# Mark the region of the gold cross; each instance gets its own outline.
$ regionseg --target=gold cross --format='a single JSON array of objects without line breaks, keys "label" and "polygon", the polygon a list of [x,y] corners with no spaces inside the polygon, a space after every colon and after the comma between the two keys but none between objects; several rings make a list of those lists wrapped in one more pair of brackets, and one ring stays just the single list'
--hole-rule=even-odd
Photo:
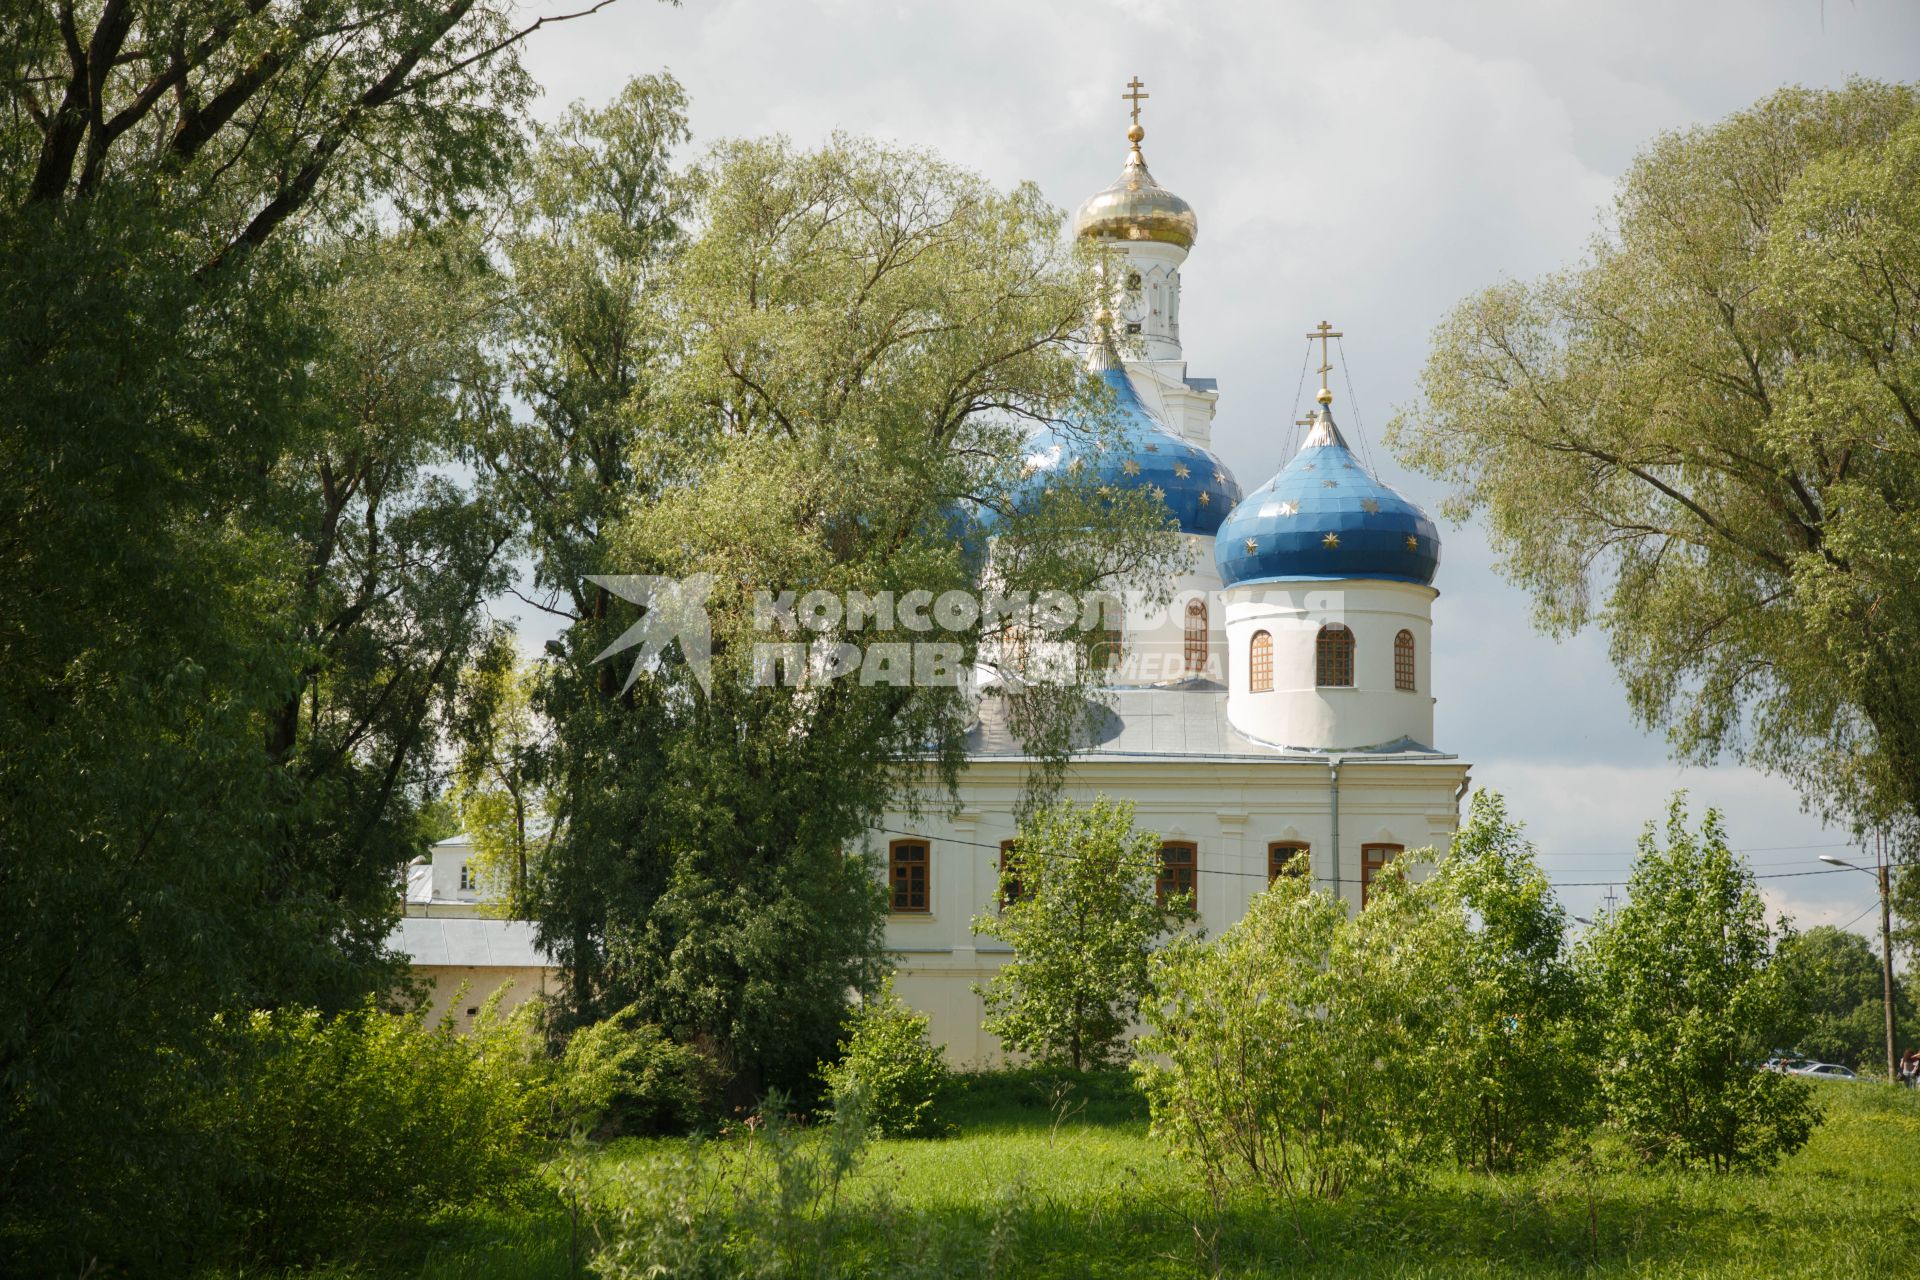
[{"label": "gold cross", "polygon": [[1132,103],[1131,112],[1132,123],[1138,125],[1140,114],[1140,102],[1147,99],[1150,95],[1139,91],[1145,87],[1136,74],[1126,86],[1131,92],[1122,95],[1123,100],[1127,100]]},{"label": "gold cross", "polygon": [[1325,376],[1332,368],[1328,356],[1328,340],[1342,337],[1343,333],[1333,330],[1329,322],[1322,320],[1314,331],[1306,335],[1311,340],[1318,338],[1322,345],[1322,364],[1318,370],[1322,376],[1323,386],[1325,382]]}]

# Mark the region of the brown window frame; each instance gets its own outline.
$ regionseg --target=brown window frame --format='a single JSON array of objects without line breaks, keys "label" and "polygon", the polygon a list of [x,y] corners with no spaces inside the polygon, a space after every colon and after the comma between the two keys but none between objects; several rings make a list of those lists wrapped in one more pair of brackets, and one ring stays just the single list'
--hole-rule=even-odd
[{"label": "brown window frame", "polygon": [[1202,600],[1193,598],[1185,607],[1183,623],[1183,654],[1184,674],[1190,678],[1205,674],[1209,657],[1209,620],[1207,604]]},{"label": "brown window frame", "polygon": [[1268,863],[1269,885],[1274,884],[1282,875],[1308,876],[1310,872],[1310,845],[1304,841],[1274,841],[1268,843]]},{"label": "brown window frame", "polygon": [[1363,909],[1368,905],[1370,889],[1375,875],[1404,853],[1404,845],[1388,843],[1369,843],[1361,845],[1361,905]]},{"label": "brown window frame", "polygon": [[1316,687],[1350,688],[1355,686],[1355,638],[1350,628],[1338,622],[1323,624],[1316,637]]},{"label": "brown window frame", "polygon": [[1402,629],[1396,634],[1394,644],[1395,688],[1399,691],[1416,692],[1415,641],[1410,630]]},{"label": "brown window frame", "polygon": [[[1160,866],[1156,879],[1156,899],[1159,906],[1165,908],[1171,895],[1186,892],[1197,910],[1198,847],[1196,842],[1176,840],[1163,842],[1160,848]],[[1171,851],[1183,852],[1186,856],[1183,864],[1170,861],[1168,856]]]},{"label": "brown window frame", "polygon": [[[930,882],[931,842],[924,838],[895,839],[889,843],[888,863],[889,913],[894,914],[930,914],[931,906]],[[913,905],[912,872],[918,869],[918,905]],[[916,849],[919,853],[918,859],[902,859],[902,849]]]},{"label": "brown window frame", "polygon": [[1249,692],[1273,692],[1273,643],[1271,633],[1265,630],[1254,632],[1249,645]]},{"label": "brown window frame", "polygon": [[1010,874],[1007,865],[1018,841],[1010,839],[1000,842],[999,871],[999,889],[998,900],[1002,909],[1032,895],[1015,875]]}]

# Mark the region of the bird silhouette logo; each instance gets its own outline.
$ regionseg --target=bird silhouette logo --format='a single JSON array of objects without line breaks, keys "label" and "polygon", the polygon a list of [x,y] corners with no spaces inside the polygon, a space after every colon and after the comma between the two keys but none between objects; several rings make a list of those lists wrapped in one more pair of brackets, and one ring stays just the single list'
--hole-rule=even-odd
[{"label": "bird silhouette logo", "polygon": [[645,610],[640,618],[593,659],[596,663],[632,648],[636,653],[621,694],[632,687],[644,670],[656,669],[664,663],[667,647],[677,642],[684,662],[705,694],[710,694],[711,624],[705,604],[713,586],[713,574],[701,573],[680,579],[641,575],[590,575],[588,581]]}]

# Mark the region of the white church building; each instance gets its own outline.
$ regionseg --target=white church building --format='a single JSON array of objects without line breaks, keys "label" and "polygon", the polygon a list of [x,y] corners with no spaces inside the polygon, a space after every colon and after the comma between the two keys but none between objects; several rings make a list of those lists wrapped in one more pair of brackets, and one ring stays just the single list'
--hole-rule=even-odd
[{"label": "white church building", "polygon": [[[1209,446],[1219,393],[1213,380],[1189,376],[1180,336],[1180,274],[1197,236],[1195,212],[1147,171],[1137,101],[1121,176],[1078,208],[1074,233],[1110,250],[1108,268],[1124,272],[1118,317],[1137,359],[1095,353],[1095,373],[1112,387],[1121,421],[1120,445],[1093,453],[1082,432],[1039,432],[1028,446],[1031,470],[1094,465],[1106,485],[1149,490],[1166,503],[1192,553],[1169,610],[1128,601],[1101,726],[1072,757],[1061,793],[1084,802],[1100,794],[1134,803],[1136,827],[1160,835],[1163,891],[1193,891],[1202,926],[1213,935],[1234,923],[1275,875],[1304,874],[1359,909],[1376,871],[1404,850],[1444,845],[1456,825],[1469,766],[1435,747],[1430,632],[1440,545],[1431,519],[1362,464],[1334,422],[1322,324],[1322,386],[1301,450],[1247,495]],[[1011,953],[971,930],[971,919],[996,904],[1001,856],[1016,834],[1014,813],[1033,761],[1009,732],[990,676],[983,679],[956,810],[933,788],[919,817],[890,811],[871,843],[885,861],[891,908],[885,933],[902,999],[931,1015],[933,1036],[957,1064],[994,1062],[1001,1055],[973,986],[990,978]]]}]

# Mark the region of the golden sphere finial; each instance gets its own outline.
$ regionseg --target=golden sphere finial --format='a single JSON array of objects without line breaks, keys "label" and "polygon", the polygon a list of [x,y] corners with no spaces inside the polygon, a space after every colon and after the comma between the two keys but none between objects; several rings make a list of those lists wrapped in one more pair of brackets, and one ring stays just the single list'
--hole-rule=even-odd
[{"label": "golden sphere finial", "polygon": [[1126,135],[1130,143],[1136,146],[1142,141],[1145,135],[1144,128],[1136,122],[1128,128]]},{"label": "golden sphere finial", "polygon": [[1323,385],[1319,390],[1316,398],[1319,403],[1323,405],[1330,405],[1333,399],[1333,395],[1327,387]]}]

